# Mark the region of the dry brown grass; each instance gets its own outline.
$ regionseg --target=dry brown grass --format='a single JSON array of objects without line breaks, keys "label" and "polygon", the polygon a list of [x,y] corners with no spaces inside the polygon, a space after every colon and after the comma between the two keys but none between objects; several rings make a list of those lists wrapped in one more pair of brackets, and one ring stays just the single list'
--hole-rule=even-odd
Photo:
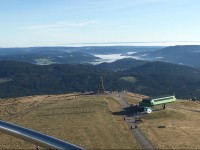
[{"label": "dry brown grass", "polygon": [[[130,144],[129,142],[134,143],[135,147],[135,149],[139,149],[141,148],[139,144],[139,143],[136,142],[136,140],[130,140],[134,138],[133,137],[130,131],[129,132],[129,128],[128,125],[124,122],[124,118],[122,116],[118,115],[114,115],[114,119],[115,117],[116,124],[121,131],[122,131],[126,138],[127,139],[129,139],[125,142],[128,142]],[[108,104],[109,108],[112,113],[116,112],[120,112],[121,110],[119,103],[114,99],[110,97],[107,97],[106,100]]]},{"label": "dry brown grass", "polygon": [[[5,120],[16,123],[25,127],[62,139],[78,145],[88,149],[135,149],[139,148],[139,146],[132,137],[121,117],[119,116],[112,115],[112,112],[120,111],[119,105],[114,99],[104,96],[78,96],[63,94],[65,95],[60,95],[33,96],[21,98],[0,101],[0,119]],[[13,137],[0,133],[0,149],[11,149],[16,148],[25,149],[29,148],[33,149],[35,146]]]},{"label": "dry brown grass", "polygon": [[139,94],[129,92],[125,94],[125,98],[128,102],[130,104],[139,104],[139,103],[142,99],[147,98],[147,96]]},{"label": "dry brown grass", "polygon": [[[157,111],[142,117],[143,123],[139,124],[139,128],[157,149],[200,149],[200,125],[199,127],[200,121],[200,104],[190,101],[178,100],[174,103],[166,104],[167,108],[166,110]],[[125,99],[131,104],[138,104],[142,99],[148,97],[143,95],[132,93],[127,93]],[[167,128],[157,128],[160,126],[164,126]],[[159,106],[155,108],[161,108],[161,106]]]},{"label": "dry brown grass", "polygon": [[[169,108],[168,106],[166,110],[165,110],[154,112],[145,116],[142,117],[143,121],[143,123],[139,125],[139,126],[142,131],[146,136],[154,145],[156,148],[161,149],[200,149],[200,125],[199,127],[200,121],[200,112],[196,112],[194,111],[199,110],[199,105],[195,105],[194,102],[184,101],[178,101],[174,103],[171,103]],[[166,128],[158,128],[158,126],[166,126]],[[179,109],[171,108],[174,107],[182,108],[184,109]]]},{"label": "dry brown grass", "polygon": [[200,111],[200,104],[195,102],[195,101],[181,100],[177,100],[176,103],[173,103],[169,104],[169,106],[183,108],[189,109],[196,110]]}]

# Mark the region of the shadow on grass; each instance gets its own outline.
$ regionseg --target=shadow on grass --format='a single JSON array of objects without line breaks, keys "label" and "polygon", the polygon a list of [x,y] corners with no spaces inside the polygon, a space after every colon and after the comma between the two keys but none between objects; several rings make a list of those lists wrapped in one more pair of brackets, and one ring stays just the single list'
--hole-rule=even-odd
[{"label": "shadow on grass", "polygon": [[135,114],[136,112],[136,110],[131,106],[132,107],[127,107],[122,110],[122,111],[115,112],[111,113],[114,115],[125,116],[131,116]]}]

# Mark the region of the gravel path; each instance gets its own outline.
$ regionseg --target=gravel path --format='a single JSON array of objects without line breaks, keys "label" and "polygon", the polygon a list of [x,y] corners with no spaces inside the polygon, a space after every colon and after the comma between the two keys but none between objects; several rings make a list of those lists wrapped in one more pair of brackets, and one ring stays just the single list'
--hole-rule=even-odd
[{"label": "gravel path", "polygon": [[125,116],[125,121],[128,125],[133,135],[138,141],[140,144],[143,150],[144,149],[154,149],[152,145],[141,132],[136,126],[135,122],[136,118],[136,114],[130,113],[132,112],[128,109],[130,106],[127,102],[124,97],[124,93],[120,93],[114,92],[116,93],[112,93],[111,96],[117,100],[118,100],[119,103],[123,112],[125,112],[124,118]]}]

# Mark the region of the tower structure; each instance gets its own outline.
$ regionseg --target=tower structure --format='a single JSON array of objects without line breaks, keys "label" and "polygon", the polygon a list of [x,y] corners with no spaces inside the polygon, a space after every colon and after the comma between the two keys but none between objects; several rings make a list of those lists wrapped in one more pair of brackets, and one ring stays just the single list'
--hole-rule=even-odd
[{"label": "tower structure", "polygon": [[103,82],[103,78],[101,76],[100,79],[98,83],[98,85],[97,92],[100,93],[105,93],[104,85]]}]

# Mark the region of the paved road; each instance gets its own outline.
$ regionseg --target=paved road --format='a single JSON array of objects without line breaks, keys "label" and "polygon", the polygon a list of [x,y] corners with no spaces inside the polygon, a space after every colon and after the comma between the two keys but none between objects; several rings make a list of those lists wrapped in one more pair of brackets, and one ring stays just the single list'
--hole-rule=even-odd
[{"label": "paved road", "polygon": [[[131,114],[131,111],[127,109],[131,106],[127,103],[127,102],[124,97],[124,93],[112,93],[111,96],[117,100],[118,100],[119,103],[121,107],[122,111],[127,112],[124,115],[126,123],[127,123],[133,135],[138,141],[140,144],[143,150],[144,149],[154,149],[152,145],[140,131],[138,128],[135,128],[135,122],[136,116],[135,114]],[[132,126],[132,130],[131,128]]]}]

